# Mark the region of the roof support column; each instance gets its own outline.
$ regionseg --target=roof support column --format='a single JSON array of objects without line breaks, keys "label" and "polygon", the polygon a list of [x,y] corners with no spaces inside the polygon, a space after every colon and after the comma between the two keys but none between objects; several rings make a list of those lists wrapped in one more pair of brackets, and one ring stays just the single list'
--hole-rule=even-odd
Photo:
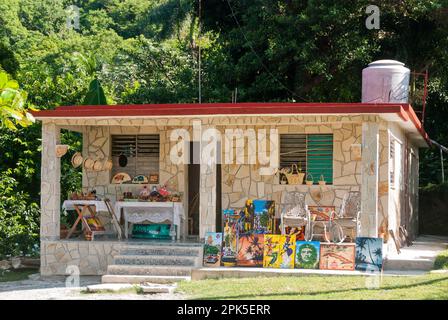
[{"label": "roof support column", "polygon": [[361,229],[360,236],[371,237],[378,237],[378,181],[379,143],[379,124],[374,122],[364,122],[362,125],[362,153],[361,194]]},{"label": "roof support column", "polygon": [[197,124],[193,126],[194,133],[193,136],[196,141],[200,140],[200,183],[199,187],[200,191],[199,215],[200,213],[199,224],[199,238],[204,240],[206,232],[215,232],[216,228],[216,185],[218,142],[220,140],[219,133],[216,129],[210,126],[198,125]]},{"label": "roof support column", "polygon": [[55,124],[43,122],[42,127],[42,150],[41,173],[41,215],[40,230],[41,240],[58,240],[60,236],[60,178],[61,172],[60,159],[56,155],[56,147],[60,142],[60,128]]}]

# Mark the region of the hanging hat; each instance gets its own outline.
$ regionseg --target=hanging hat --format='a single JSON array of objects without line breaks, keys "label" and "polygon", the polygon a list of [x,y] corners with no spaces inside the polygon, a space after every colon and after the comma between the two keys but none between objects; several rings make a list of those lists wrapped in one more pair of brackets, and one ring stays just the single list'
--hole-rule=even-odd
[{"label": "hanging hat", "polygon": [[99,160],[95,160],[93,166],[93,170],[95,171],[99,171],[103,170],[103,162]]},{"label": "hanging hat", "polygon": [[67,152],[69,148],[69,146],[67,145],[56,145],[56,155],[59,159],[60,158],[67,153]]},{"label": "hanging hat", "polygon": [[94,166],[95,161],[89,158],[88,158],[84,160],[84,168],[88,170],[92,170]]},{"label": "hanging hat", "polygon": [[72,166],[75,168],[79,167],[83,162],[83,158],[80,152],[76,152],[72,157],[71,160]]},{"label": "hanging hat", "polygon": [[103,165],[103,170],[110,171],[112,169],[113,165],[112,159],[111,161],[110,159],[106,161]]}]

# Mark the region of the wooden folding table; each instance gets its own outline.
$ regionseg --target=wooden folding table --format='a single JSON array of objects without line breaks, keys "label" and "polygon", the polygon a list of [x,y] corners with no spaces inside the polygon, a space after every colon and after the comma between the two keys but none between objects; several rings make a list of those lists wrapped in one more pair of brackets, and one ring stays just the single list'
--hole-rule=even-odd
[{"label": "wooden folding table", "polygon": [[86,230],[92,234],[92,241],[96,234],[104,234],[108,232],[101,230],[92,230],[87,221],[87,218],[89,217],[95,218],[96,213],[102,211],[108,212],[108,209],[106,205],[103,201],[91,200],[66,200],[63,204],[63,209],[68,210],[75,210],[78,216],[75,222],[69,231],[66,238],[68,240],[76,229],[77,225],[81,222],[84,230]]}]

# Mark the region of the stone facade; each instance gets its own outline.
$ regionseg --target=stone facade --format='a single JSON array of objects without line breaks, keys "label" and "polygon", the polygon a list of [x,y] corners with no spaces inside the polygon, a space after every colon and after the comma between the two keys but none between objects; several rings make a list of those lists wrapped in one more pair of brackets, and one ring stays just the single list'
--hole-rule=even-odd
[{"label": "stone facade", "polygon": [[[388,240],[388,231],[392,226],[397,235],[399,223],[400,208],[395,205],[403,199],[402,193],[392,192],[389,184],[390,162],[389,155],[391,130],[407,142],[405,135],[396,127],[374,115],[304,115],[299,116],[230,116],[202,117],[165,117],[145,119],[61,119],[44,121],[42,132],[43,137],[42,166],[42,217],[41,222],[42,252],[42,268],[44,274],[64,274],[66,266],[70,264],[79,265],[82,274],[102,274],[113,255],[119,249],[119,245],[107,242],[53,241],[59,238],[60,190],[60,160],[54,155],[55,147],[59,142],[59,132],[60,128],[83,132],[83,156],[101,160],[111,158],[111,134],[151,134],[156,133],[160,135],[159,179],[160,184],[166,184],[172,189],[184,193],[184,207],[188,208],[188,181],[186,164],[172,164],[168,154],[179,141],[169,141],[173,130],[185,128],[191,137],[197,141],[197,133],[193,129],[193,122],[201,120],[202,130],[217,129],[223,136],[226,128],[254,129],[255,130],[277,128],[280,134],[305,133],[309,134],[318,133],[333,134],[333,184],[324,186],[290,185],[281,184],[277,175],[260,175],[261,164],[223,164],[221,168],[222,176],[222,208],[242,208],[247,199],[269,199],[281,204],[283,192],[296,190],[307,193],[306,204],[335,205],[338,211],[344,196],[348,191],[362,191],[363,171],[363,155],[365,150],[360,151],[363,140],[363,123],[376,123],[378,138],[376,171],[377,179],[377,212],[373,214],[375,221],[371,221],[375,230],[370,230],[369,235],[378,235]],[[200,237],[204,236],[205,232],[215,230],[216,208],[216,167],[201,164],[200,191]],[[99,197],[107,197],[113,201],[127,190],[137,192],[141,185],[111,185],[111,173],[107,171],[96,172],[83,170],[83,189],[96,189]],[[416,202],[418,183],[414,180],[410,191],[412,215],[416,215]],[[410,144],[409,148],[414,151],[415,158],[408,173],[410,180],[418,168],[418,149]],[[109,218],[105,215],[100,216],[107,228],[111,228]],[[223,151],[221,159],[225,159],[226,155]],[[235,152],[248,152],[234,149]],[[390,219],[393,212],[394,219]],[[405,161],[401,158],[397,161]]]},{"label": "stone facade", "polygon": [[73,271],[73,266],[79,268],[80,275],[101,275],[106,274],[107,266],[113,262],[113,257],[126,245],[117,241],[74,241],[70,240],[48,241],[41,241],[41,242],[41,267],[40,271],[43,276],[60,275],[66,275]]},{"label": "stone facade", "polygon": [[60,177],[61,171],[60,158],[56,157],[56,145],[60,143],[60,128],[55,124],[42,124],[42,143],[41,180],[41,214],[40,235],[41,239],[45,239],[54,240],[59,238],[60,222]]},{"label": "stone facade", "polygon": [[[259,174],[260,165],[240,165],[236,164],[224,165],[222,172],[222,208],[239,208],[243,207],[247,199],[265,199],[274,200],[277,204],[281,203],[282,194],[286,191],[298,191],[307,193],[306,203],[310,205],[333,205],[339,207],[346,192],[351,191],[359,191],[361,178],[361,162],[353,150],[355,146],[361,144],[361,125],[354,123],[343,124],[339,123],[320,124],[278,126],[279,134],[301,134],[305,133],[314,134],[322,133],[333,134],[334,159],[333,164],[333,184],[323,186],[315,185],[311,186],[303,185],[284,185],[279,182],[279,175],[267,176]],[[271,127],[259,127],[255,129],[268,129]]]}]

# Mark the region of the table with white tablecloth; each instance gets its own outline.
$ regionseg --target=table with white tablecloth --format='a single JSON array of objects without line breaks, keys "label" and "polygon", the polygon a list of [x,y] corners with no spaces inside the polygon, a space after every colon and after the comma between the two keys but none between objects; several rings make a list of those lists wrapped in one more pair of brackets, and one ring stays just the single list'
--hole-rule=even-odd
[{"label": "table with white tablecloth", "polygon": [[[125,225],[125,236],[128,237],[128,224],[131,223],[135,224],[144,222],[157,223],[161,223],[167,221],[171,222],[171,227],[170,234],[174,240],[174,238],[180,239],[181,222],[183,224],[185,220],[185,212],[182,203],[178,202],[154,202],[132,201],[116,201],[114,210],[118,220],[120,219],[121,211],[123,208],[123,213]],[[177,226],[177,233],[175,230],[175,226]]]},{"label": "table with white tablecloth", "polygon": [[67,210],[75,210],[75,206],[82,206],[86,205],[93,206],[95,207],[97,212],[108,212],[107,206],[106,205],[104,201],[94,200],[65,200],[62,205],[62,209]]}]

